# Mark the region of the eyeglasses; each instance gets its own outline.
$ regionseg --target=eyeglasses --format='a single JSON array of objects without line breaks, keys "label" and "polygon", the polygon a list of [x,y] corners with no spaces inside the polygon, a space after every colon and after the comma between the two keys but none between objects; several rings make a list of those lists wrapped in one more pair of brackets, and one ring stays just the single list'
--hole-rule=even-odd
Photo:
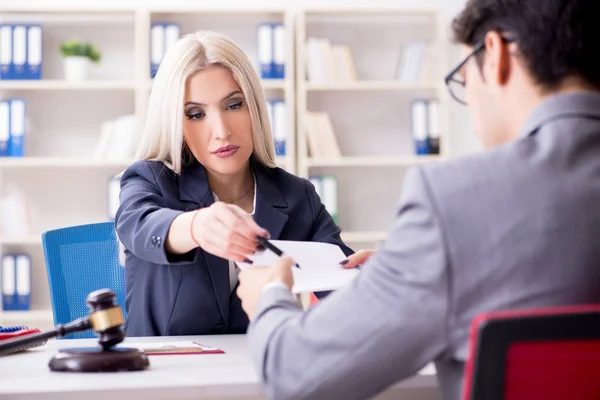
[{"label": "eyeglasses", "polygon": [[[476,44],[470,54],[465,57],[451,72],[447,74],[444,80],[452,97],[458,102],[464,105],[467,105],[466,96],[466,82],[463,75],[461,75],[460,71],[472,57],[485,48],[485,42],[482,40]],[[516,41],[516,38],[508,38],[504,37],[502,38],[506,43],[510,43]]]}]

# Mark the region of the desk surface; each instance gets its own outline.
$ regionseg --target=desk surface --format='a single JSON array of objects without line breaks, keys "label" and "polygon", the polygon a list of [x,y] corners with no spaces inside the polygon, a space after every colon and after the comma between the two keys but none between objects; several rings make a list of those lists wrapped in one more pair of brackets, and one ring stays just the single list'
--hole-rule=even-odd
[{"label": "desk surface", "polygon": [[[205,345],[222,349],[226,354],[174,355],[163,355],[149,356],[150,366],[148,370],[137,372],[103,373],[61,373],[49,371],[48,362],[58,348],[68,347],[97,346],[97,339],[69,340],[51,340],[44,346],[23,353],[0,357],[0,398],[21,399],[82,399],[89,400],[100,399],[105,400],[132,399],[190,399],[194,398],[235,399],[255,399],[264,398],[264,393],[252,364],[244,335],[221,335],[215,336],[160,337],[146,338],[127,338],[122,345],[137,343],[165,341],[169,342],[194,340]],[[415,376],[396,385],[390,391],[402,390],[408,388],[431,388],[438,387],[434,369],[428,367]]]}]

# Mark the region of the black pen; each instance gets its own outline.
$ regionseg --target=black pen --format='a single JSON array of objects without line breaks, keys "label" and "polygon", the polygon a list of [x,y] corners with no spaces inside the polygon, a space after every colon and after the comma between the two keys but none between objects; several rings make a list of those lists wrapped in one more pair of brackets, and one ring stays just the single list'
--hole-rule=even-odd
[{"label": "black pen", "polygon": [[[265,238],[260,236],[257,236],[256,238],[260,244],[264,246],[265,248],[270,250],[278,256],[283,256],[283,251],[271,243]],[[295,265],[297,268],[301,268],[300,267],[296,262]]]}]

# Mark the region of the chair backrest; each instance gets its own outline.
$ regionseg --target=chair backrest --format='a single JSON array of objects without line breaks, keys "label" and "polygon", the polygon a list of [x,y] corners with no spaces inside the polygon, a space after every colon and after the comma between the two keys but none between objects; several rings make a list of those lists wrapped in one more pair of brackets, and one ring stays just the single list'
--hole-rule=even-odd
[{"label": "chair backrest", "polygon": [[[118,254],[118,243],[113,222],[99,223],[62,228],[45,232],[42,236],[42,241],[46,263],[54,320],[55,325],[66,323],[89,314],[89,309],[86,304],[86,296],[97,289],[108,288],[114,291],[117,296],[116,302],[121,306],[126,319],[124,269],[119,263]],[[97,336],[91,331],[69,334],[63,338],[93,338]]]},{"label": "chair backrest", "polygon": [[600,398],[600,322],[600,305],[587,305],[487,313],[477,316],[471,324],[469,354],[465,369],[463,400],[482,400],[569,399],[588,400]]}]

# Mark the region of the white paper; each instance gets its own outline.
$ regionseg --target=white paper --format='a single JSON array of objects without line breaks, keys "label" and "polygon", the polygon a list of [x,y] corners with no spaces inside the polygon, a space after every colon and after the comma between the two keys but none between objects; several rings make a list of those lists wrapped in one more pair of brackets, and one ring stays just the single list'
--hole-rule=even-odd
[{"label": "white paper", "polygon": [[218,349],[211,347],[205,346],[195,342],[191,341],[182,341],[180,342],[159,342],[139,343],[129,344],[125,343],[123,347],[133,347],[143,351],[163,350],[170,349],[193,348],[200,348],[204,351],[213,351]]},{"label": "white paper", "polygon": [[[360,270],[343,268],[339,263],[346,258],[339,246],[327,243],[271,240],[270,242],[296,261],[301,268],[292,267],[294,280],[293,293],[335,290],[345,285],[357,276]],[[269,249],[249,257],[253,264],[237,263],[241,270],[254,266],[269,266],[274,264],[279,257]]]}]

